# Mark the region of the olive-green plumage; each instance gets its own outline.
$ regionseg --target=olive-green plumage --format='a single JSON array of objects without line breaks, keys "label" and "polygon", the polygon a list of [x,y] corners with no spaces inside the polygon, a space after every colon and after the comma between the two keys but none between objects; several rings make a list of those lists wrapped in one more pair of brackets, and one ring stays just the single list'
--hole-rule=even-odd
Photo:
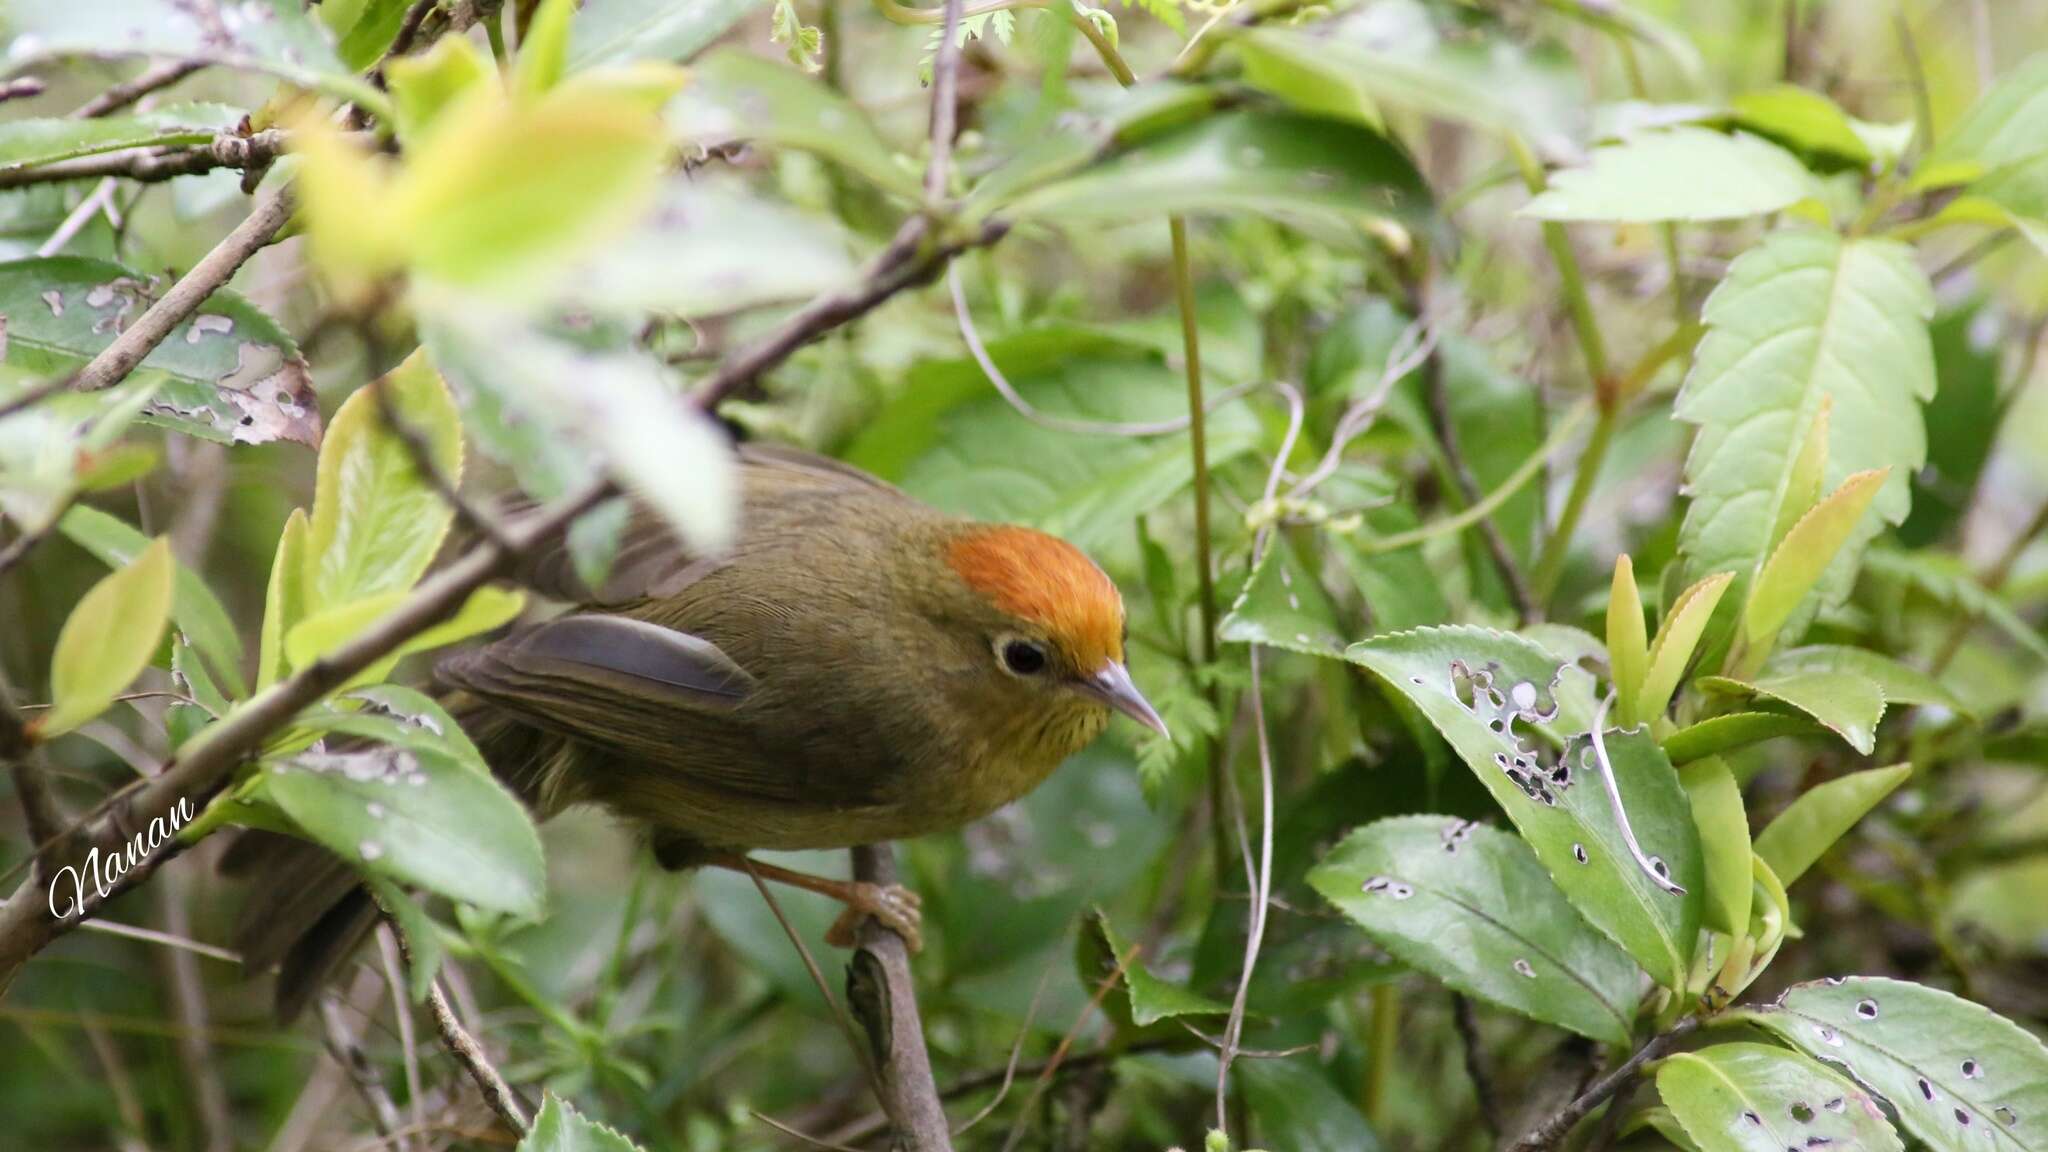
[{"label": "olive-green plumage", "polygon": [[[737,543],[718,557],[690,557],[652,516],[635,513],[604,588],[584,587],[564,547],[541,548],[516,575],[530,587],[576,606],[561,617],[443,660],[436,673],[452,692],[445,701],[498,774],[544,817],[576,803],[596,803],[645,830],[666,863],[683,866],[715,853],[848,846],[923,834],[964,824],[1022,795],[1103,730],[1113,709],[1160,728],[1123,668],[1123,613],[1113,583],[1073,547],[1041,533],[950,518],[843,464],[787,450],[751,447],[740,450],[743,498]],[[244,838],[231,865],[292,876],[292,891],[273,886],[244,914],[243,954],[258,966],[281,959],[280,1012],[293,1013],[370,924],[370,910],[337,860],[324,873],[305,863],[310,846],[258,834]]]}]

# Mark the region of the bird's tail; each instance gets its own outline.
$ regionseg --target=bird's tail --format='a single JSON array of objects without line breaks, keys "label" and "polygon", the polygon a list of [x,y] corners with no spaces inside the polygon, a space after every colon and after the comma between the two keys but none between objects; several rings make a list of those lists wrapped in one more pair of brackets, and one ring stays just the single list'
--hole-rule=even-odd
[{"label": "bird's tail", "polygon": [[[378,921],[378,909],[350,865],[317,844],[261,829],[239,832],[220,861],[221,873],[252,882],[237,925],[235,944],[251,974],[278,969],[273,1003],[280,1023],[294,1019],[353,955]],[[496,775],[531,807],[538,797],[539,767],[552,758],[560,738],[519,724],[471,697],[457,691],[442,697],[441,703],[478,747]]]}]

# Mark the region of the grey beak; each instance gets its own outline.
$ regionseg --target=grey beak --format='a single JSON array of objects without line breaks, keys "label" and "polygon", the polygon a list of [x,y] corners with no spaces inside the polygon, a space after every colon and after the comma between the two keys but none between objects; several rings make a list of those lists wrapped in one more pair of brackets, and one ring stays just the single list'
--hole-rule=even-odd
[{"label": "grey beak", "polygon": [[1127,669],[1121,662],[1112,661],[1094,675],[1081,680],[1077,685],[1079,691],[1170,739],[1170,734],[1165,723],[1133,682]]}]

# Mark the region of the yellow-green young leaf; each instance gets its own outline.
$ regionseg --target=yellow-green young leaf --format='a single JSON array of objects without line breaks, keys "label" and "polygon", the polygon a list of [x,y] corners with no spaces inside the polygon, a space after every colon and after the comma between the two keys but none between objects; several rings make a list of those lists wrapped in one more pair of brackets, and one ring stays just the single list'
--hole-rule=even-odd
[{"label": "yellow-green young leaf", "polygon": [[442,37],[424,54],[393,58],[385,68],[396,111],[400,136],[411,146],[421,146],[440,113],[495,77],[495,61],[471,41],[462,37]]},{"label": "yellow-green young leaf", "polygon": [[460,482],[462,450],[458,411],[451,393],[422,352],[416,352],[379,382],[358,391],[336,412],[320,455],[314,508],[306,538],[307,610],[320,611],[411,587],[424,572],[440,546],[453,512],[414,464],[413,454],[401,437],[387,425],[376,393],[380,387],[396,416],[426,443],[432,463],[450,483]]},{"label": "yellow-green young leaf", "polygon": [[[414,636],[352,678],[344,688],[381,682],[403,656],[440,647],[496,628],[515,618],[523,606],[524,596],[516,591],[484,586],[473,593],[453,617]],[[298,623],[286,636],[285,649],[292,668],[303,668],[359,636],[406,598],[406,591],[400,590],[323,609]]]},{"label": "yellow-green young leaf", "polygon": [[1889,474],[1889,469],[1876,469],[1854,474],[1793,526],[1760,571],[1744,611],[1743,634],[1751,658],[1760,660],[1779,631],[1820,578],[1836,554],[1847,541]]},{"label": "yellow-green young leaf", "polygon": [[289,142],[301,168],[294,187],[300,208],[299,212],[316,264],[330,276],[366,280],[401,270],[407,255],[406,223],[393,211],[395,178],[392,163],[348,142],[322,118],[308,117],[296,123]]},{"label": "yellow-green young leaf", "polygon": [[1874,747],[1875,730],[1887,707],[1887,697],[1878,683],[1854,671],[1824,668],[1776,674],[1747,681],[1720,676],[1702,677],[1697,683],[1705,690],[1727,694],[1747,694],[1768,697],[1800,710],[1845,740],[1860,753],[1868,756]]},{"label": "yellow-green young leaf", "polygon": [[[231,697],[246,696],[246,685],[239,665],[242,658],[242,643],[226,610],[199,574],[179,564],[174,578],[173,619],[191,647],[208,660],[212,674]],[[151,541],[136,529],[91,506],[77,505],[70,509],[59,523],[60,530],[71,540],[113,568],[130,563],[148,547]]]},{"label": "yellow-green young leaf", "polygon": [[260,691],[282,680],[290,671],[286,661],[284,640],[288,633],[307,612],[306,565],[308,520],[304,509],[293,509],[281,533],[266,591],[265,614],[261,631],[256,689]]},{"label": "yellow-green young leaf", "polygon": [[1788,476],[1784,501],[1780,504],[1770,537],[1770,549],[1776,550],[1800,519],[1819,503],[1824,488],[1828,431],[1832,406],[1832,395],[1823,395],[1813,423]]},{"label": "yellow-green young leaf", "polygon": [[51,666],[52,707],[35,726],[39,738],[45,739],[67,732],[97,717],[146,668],[161,642],[170,612],[175,564],[166,537],[158,537],[132,563],[100,580],[79,602],[60,631]]},{"label": "yellow-green young leaf", "polygon": [[1739,124],[1803,151],[1829,153],[1864,165],[1874,158],[1869,146],[1856,130],[1855,121],[1825,95],[1796,86],[1783,84],[1739,94],[1730,102],[1730,113]]},{"label": "yellow-green young leaf", "polygon": [[1638,699],[1648,668],[1649,659],[1642,604],[1633,573],[1631,557],[1624,553],[1616,558],[1606,622],[1606,639],[1613,685],[1616,692],[1618,717],[1624,727],[1631,727],[1640,722]]},{"label": "yellow-green young leaf", "polygon": [[1755,837],[1755,852],[1788,888],[1848,830],[1911,775],[1910,763],[1858,772],[1827,782],[1805,792]]},{"label": "yellow-green young leaf", "polygon": [[1701,128],[1681,127],[1662,132],[1646,133],[1594,150],[1587,165],[1555,171],[1548,189],[1517,213],[1522,216],[1554,221],[1619,221],[1726,220],[1778,211],[1814,195],[1814,179],[1795,157],[1773,144],[1745,134],[1726,135]]},{"label": "yellow-green young leaf", "polygon": [[515,97],[531,100],[543,95],[555,86],[564,72],[570,40],[570,20],[576,9],[575,0],[543,0],[533,14],[525,35],[520,42],[511,78],[511,87]]},{"label": "yellow-green young leaf", "polygon": [[1678,776],[1688,795],[1704,853],[1706,882],[1703,923],[1711,929],[1732,936],[1747,931],[1753,884],[1751,839],[1740,788],[1728,766],[1719,757],[1708,757],[1678,767]]},{"label": "yellow-green young leaf", "polygon": [[1660,627],[1648,655],[1649,664],[1637,702],[1637,720],[1661,716],[1675,691],[1700,637],[1733,576],[1730,572],[1705,577],[1684,591],[1670,609]]}]

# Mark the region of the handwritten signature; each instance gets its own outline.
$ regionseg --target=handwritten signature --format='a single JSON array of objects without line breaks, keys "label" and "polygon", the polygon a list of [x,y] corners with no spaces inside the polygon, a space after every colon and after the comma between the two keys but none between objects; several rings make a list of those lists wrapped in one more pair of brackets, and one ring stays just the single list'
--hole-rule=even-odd
[{"label": "handwritten signature", "polygon": [[[109,896],[122,876],[138,867],[193,819],[195,814],[188,799],[181,797],[167,814],[152,819],[146,829],[139,831],[119,849],[103,857],[97,845],[90,850],[82,868],[68,865],[58,870],[52,878],[49,894],[49,905],[52,916],[60,920],[85,911],[88,879],[102,901]],[[67,908],[60,912],[57,903],[59,893],[64,887],[68,873],[71,898]]]}]

